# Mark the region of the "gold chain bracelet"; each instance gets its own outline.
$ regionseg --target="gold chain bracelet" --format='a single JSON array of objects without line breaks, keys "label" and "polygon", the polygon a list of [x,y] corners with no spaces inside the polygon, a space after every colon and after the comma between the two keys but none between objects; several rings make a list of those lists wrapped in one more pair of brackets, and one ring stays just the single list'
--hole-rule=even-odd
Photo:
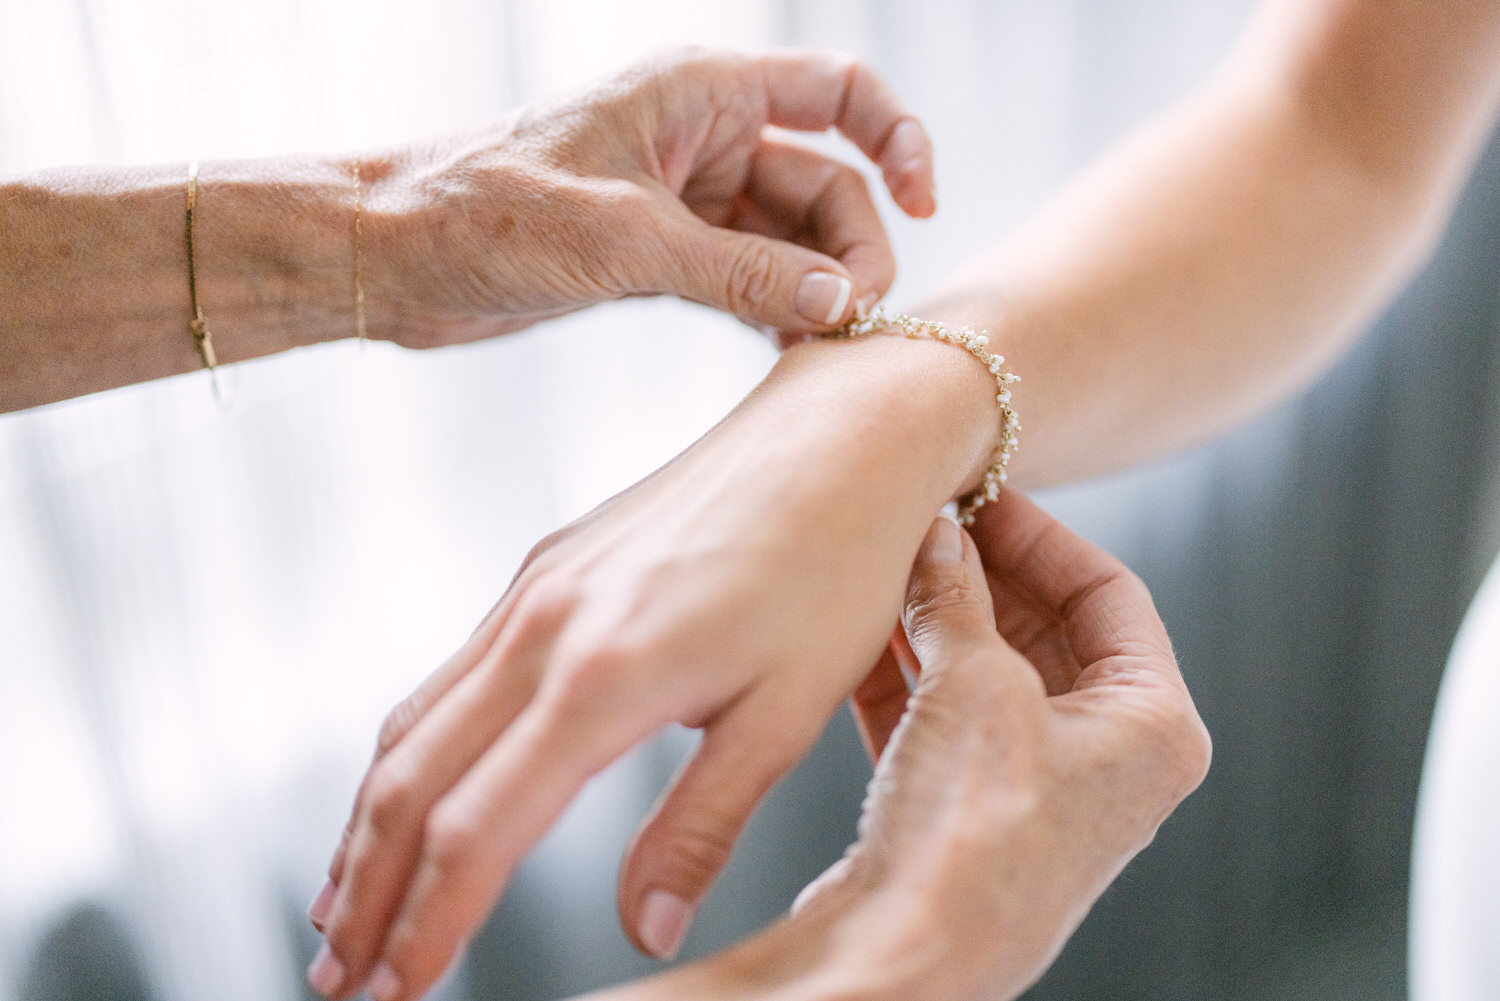
[{"label": "gold chain bracelet", "polygon": [[356,154],[353,161],[354,212],[353,227],[353,275],[355,318],[355,331],[358,340],[362,347],[367,341],[363,276],[362,206],[361,158]]},{"label": "gold chain bracelet", "polygon": [[232,402],[232,395],[220,380],[217,368],[217,358],[213,343],[212,334],[208,328],[204,313],[198,299],[194,237],[195,233],[195,215],[197,198],[198,164],[196,160],[189,163],[187,181],[185,227],[185,242],[188,270],[191,317],[188,326],[195,346],[210,376],[213,394],[220,408],[227,411]]},{"label": "gold chain bracelet", "polygon": [[188,167],[186,206],[185,237],[191,312],[193,316],[189,323],[189,330],[206,369],[212,374],[217,364],[211,333],[207,327],[206,320],[197,295],[194,247],[194,215],[196,206],[198,162],[193,160]]}]

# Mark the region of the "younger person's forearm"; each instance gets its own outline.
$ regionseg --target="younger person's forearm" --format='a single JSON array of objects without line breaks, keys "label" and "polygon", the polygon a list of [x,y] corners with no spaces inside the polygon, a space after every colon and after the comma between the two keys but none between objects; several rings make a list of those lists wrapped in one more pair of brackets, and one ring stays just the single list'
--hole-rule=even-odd
[{"label": "younger person's forearm", "polygon": [[988,328],[1024,380],[1015,395],[1027,432],[1012,470],[1021,486],[1041,486],[1125,466],[1206,439],[1300,388],[1331,363],[1424,258],[1448,213],[1491,120],[1500,88],[1500,7],[1468,0],[1417,6],[1332,0],[1319,4],[1271,5],[1252,25],[1224,73],[1206,90],[1127,140],[1048,205],[1031,224],[918,308],[921,313]]}]

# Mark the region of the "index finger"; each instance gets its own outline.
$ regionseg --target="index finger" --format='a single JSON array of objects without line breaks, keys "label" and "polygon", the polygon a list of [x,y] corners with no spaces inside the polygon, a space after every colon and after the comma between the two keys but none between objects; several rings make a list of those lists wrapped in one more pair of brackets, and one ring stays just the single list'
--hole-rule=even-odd
[{"label": "index finger", "polygon": [[834,126],[882,169],[883,178],[896,203],[911,216],[925,218],[935,212],[933,148],[925,129],[885,82],[870,67],[849,54],[823,50],[785,49],[765,53],[752,58],[767,98],[767,115],[771,125],[803,131],[821,131]]},{"label": "index finger", "polygon": [[1083,666],[1123,653],[1152,653],[1141,660],[1164,672],[1177,677],[1170,642],[1145,585],[1121,561],[1080,537],[1028,499],[1011,490],[1002,490],[998,499],[979,509],[971,532],[989,574],[1001,576],[1065,623],[1073,652]]},{"label": "index finger", "polygon": [[1109,731],[1126,743],[1115,745],[1119,752],[1104,756],[1116,771],[1125,770],[1119,787],[1159,791],[1140,802],[1157,805],[1150,821],[1154,827],[1203,780],[1211,757],[1211,741],[1186,687],[1162,623],[1144,584],[1116,558],[1082,539],[1021,495],[1002,489],[999,498],[979,510],[972,532],[989,575],[1001,576],[1058,618],[1083,671],[1072,688],[1053,703],[1069,720],[1085,723],[1088,739],[1096,750],[1107,746]]}]

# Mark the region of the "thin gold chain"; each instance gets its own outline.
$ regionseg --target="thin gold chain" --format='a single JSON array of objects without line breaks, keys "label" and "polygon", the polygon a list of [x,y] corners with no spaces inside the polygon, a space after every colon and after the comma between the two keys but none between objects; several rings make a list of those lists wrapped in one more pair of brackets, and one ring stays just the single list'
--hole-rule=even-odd
[{"label": "thin gold chain", "polygon": [[197,194],[198,164],[196,160],[189,163],[188,172],[185,236],[191,309],[193,316],[189,324],[190,333],[206,368],[213,374],[217,361],[212,341],[212,334],[208,329],[203,311],[198,301],[194,247],[194,222]]},{"label": "thin gold chain", "polygon": [[354,284],[355,324],[357,337],[361,344],[367,341],[363,276],[362,227],[362,199],[361,166],[360,157],[356,155],[353,162],[354,208],[353,242],[354,258],[353,276]]}]

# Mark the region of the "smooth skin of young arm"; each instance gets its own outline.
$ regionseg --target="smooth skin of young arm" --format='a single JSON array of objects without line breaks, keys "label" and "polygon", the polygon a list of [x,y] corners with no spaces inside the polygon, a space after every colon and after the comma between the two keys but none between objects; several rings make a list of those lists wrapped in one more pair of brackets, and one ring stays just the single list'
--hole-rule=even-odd
[{"label": "smooth skin of young arm", "polygon": [[[725,309],[748,320],[809,331],[827,329],[890,286],[895,261],[862,178],[848,166],[764,136],[764,125],[816,131],[837,127],[879,165],[896,202],[915,215],[931,214],[932,150],[923,129],[872,71],[845,54],[782,49],[759,55],[689,51],[638,65],[562,102],[521,112],[472,132],[365,154],[360,161],[362,253],[368,334],[411,347],[432,347],[517,330],[541,319],[625,295],[671,293]],[[202,364],[191,336],[185,222],[188,165],[127,169],[71,168],[0,181],[0,412],[197,369]],[[200,166],[193,232],[198,294],[218,359],[226,363],[354,334],[355,158],[293,157]]]},{"label": "smooth skin of young arm", "polygon": [[1199,93],[1141,130],[1089,170],[1016,234],[923,304],[919,311],[988,328],[1024,378],[1014,394],[1027,429],[1014,469],[1019,484],[1046,485],[1119,468],[1209,438],[1303,387],[1336,358],[1429,254],[1495,117],[1500,91],[1500,6],[1486,0],[1327,0],[1319,2],[1271,2],[1257,13],[1218,77]]}]

